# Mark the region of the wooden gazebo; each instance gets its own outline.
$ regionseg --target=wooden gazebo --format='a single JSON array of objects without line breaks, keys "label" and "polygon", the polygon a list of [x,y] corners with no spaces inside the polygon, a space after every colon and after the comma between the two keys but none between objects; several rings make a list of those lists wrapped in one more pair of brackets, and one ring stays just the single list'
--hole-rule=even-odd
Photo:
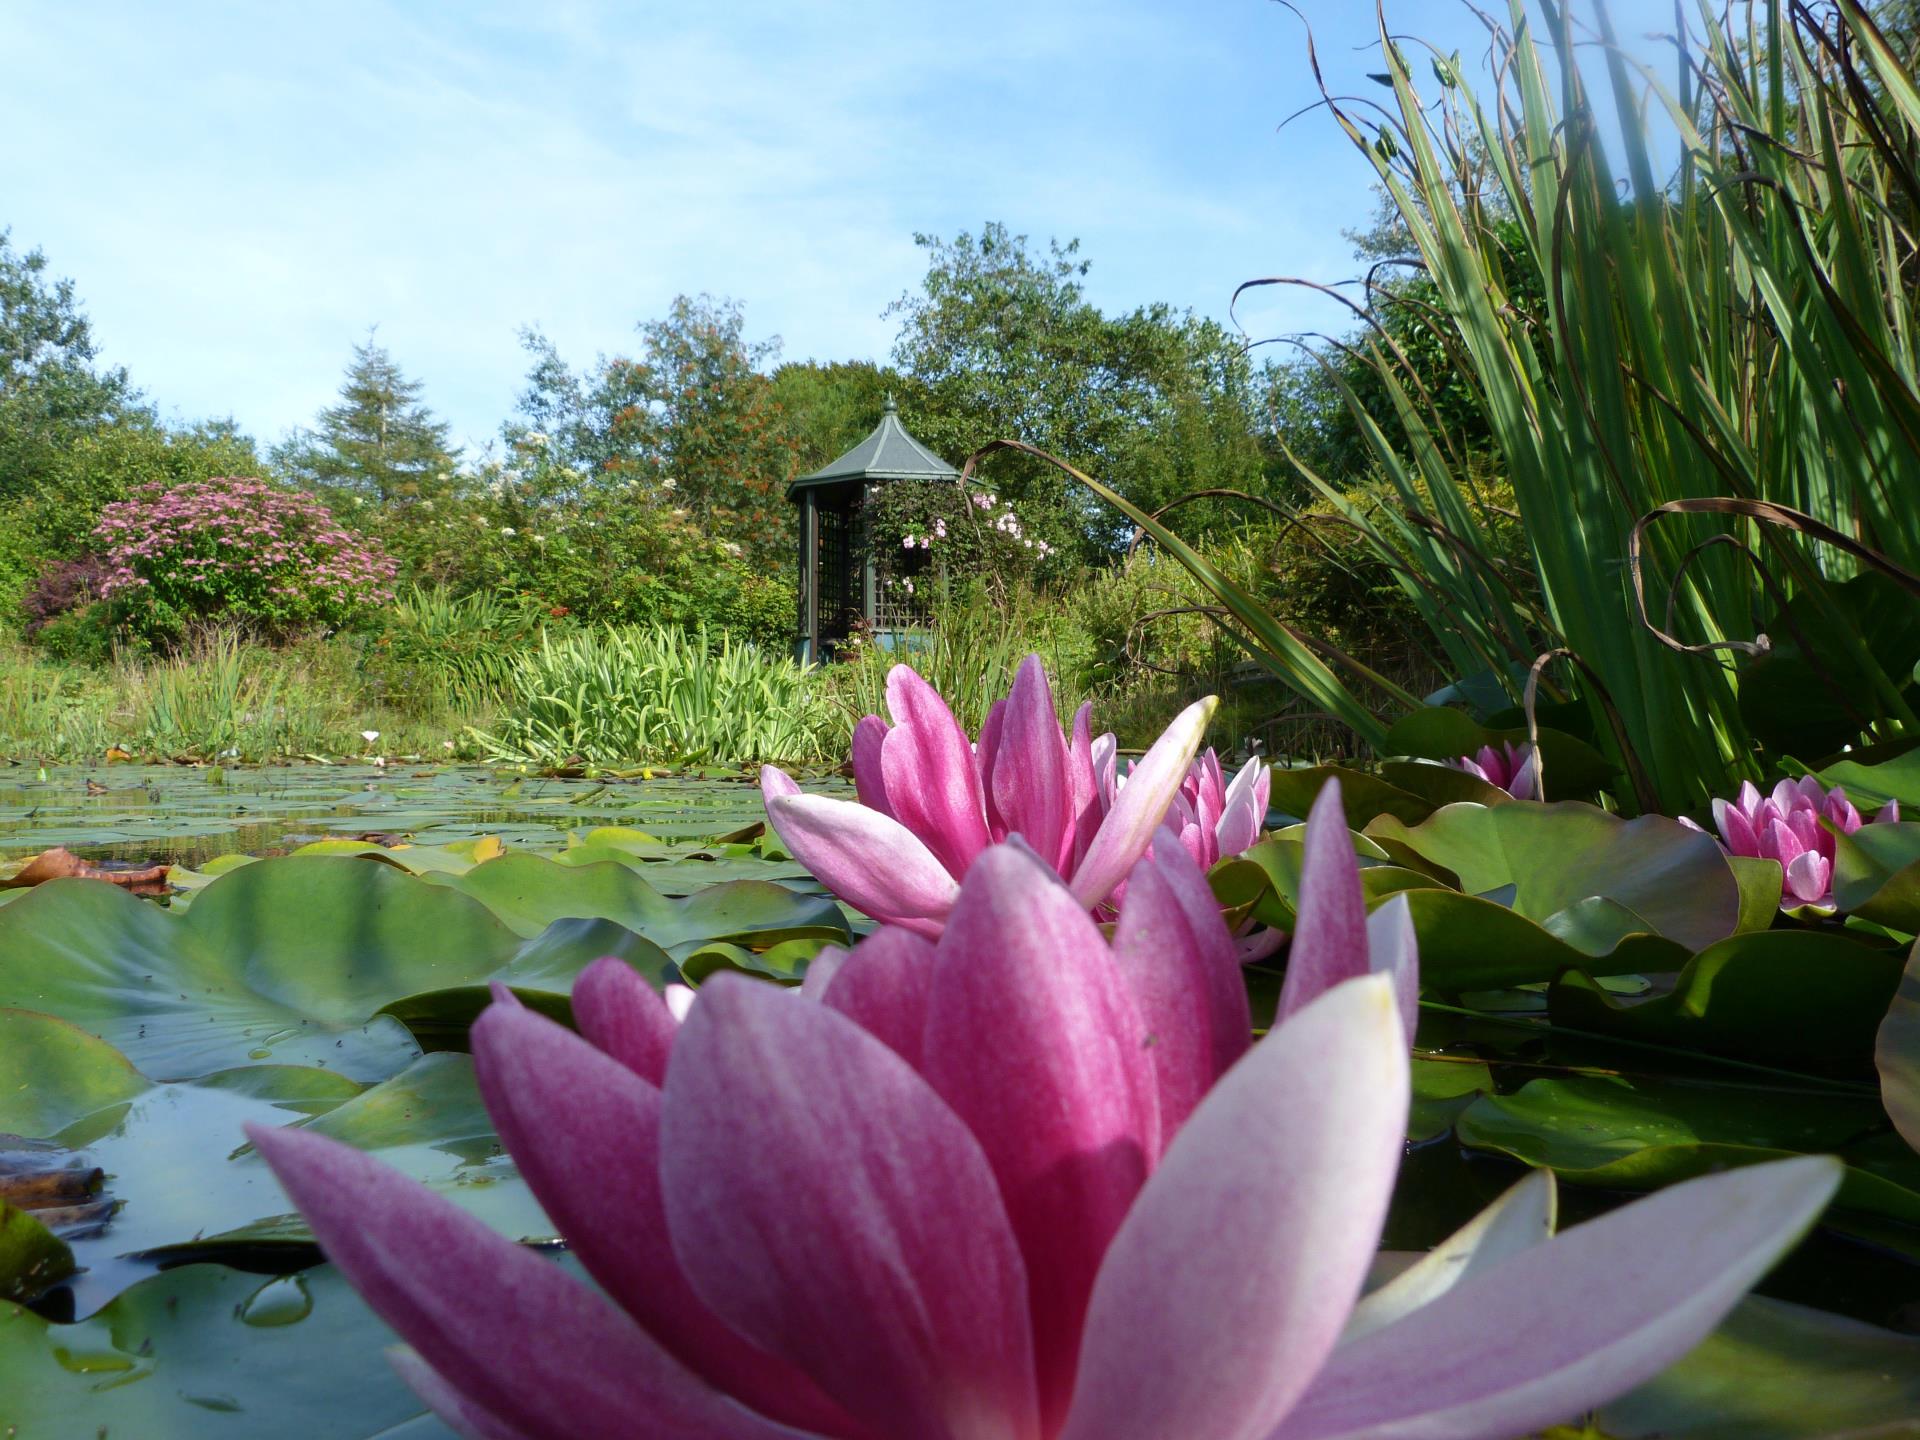
[{"label": "wooden gazebo", "polygon": [[863,441],[821,469],[792,481],[787,494],[799,507],[799,635],[795,655],[804,662],[828,659],[862,621],[880,644],[898,644],[902,634],[924,622],[924,592],[917,597],[898,584],[923,572],[927,557],[921,552],[876,556],[866,509],[878,486],[894,481],[958,481],[959,471],[906,432],[890,395],[878,425]]}]

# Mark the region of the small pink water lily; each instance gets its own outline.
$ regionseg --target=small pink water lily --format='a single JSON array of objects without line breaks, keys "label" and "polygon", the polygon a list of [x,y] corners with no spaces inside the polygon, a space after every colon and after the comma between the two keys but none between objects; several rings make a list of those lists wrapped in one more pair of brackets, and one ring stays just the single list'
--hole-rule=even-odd
[{"label": "small pink water lily", "polygon": [[1409,1091],[1406,1009],[1416,956],[1403,898],[1367,917],[1337,797],[1309,821],[1299,927],[1277,1024],[1249,1048],[1247,1002],[1225,929],[1197,867],[1178,852],[1136,865],[1110,942],[1049,865],[1017,843],[990,847],[972,864],[939,942],[890,927],[812,970],[800,998],[737,973],[714,976],[682,1025],[623,962],[597,961],[572,997],[585,1039],[506,999],[486,1010],[471,1032],[480,1089],[506,1147],[598,1290],[361,1152],[298,1128],[249,1131],[334,1262],[411,1347],[395,1363],[436,1413],[472,1440],[674,1437],[688,1440],[1403,1440],[1410,1436],[1502,1440],[1572,1417],[1653,1375],[1696,1343],[1813,1219],[1838,1185],[1837,1162],[1807,1157],[1736,1169],[1680,1185],[1554,1237],[1551,1176],[1537,1172],[1421,1264],[1361,1299],[1403,1147]]},{"label": "small pink water lily", "polygon": [[[1218,754],[1211,746],[1195,759],[1169,806],[1161,826],[1175,836],[1203,870],[1218,861],[1242,853],[1259,839],[1270,800],[1271,772],[1267,761],[1256,755],[1227,783]],[[1113,738],[1109,733],[1093,741],[1094,764],[1104,810],[1113,809],[1119,791],[1131,780],[1131,772],[1123,775],[1118,770]]]},{"label": "small pink water lily", "polygon": [[[1783,871],[1782,907],[1830,906],[1836,835],[1819,822],[1826,819],[1842,833],[1851,834],[1864,822],[1840,786],[1829,792],[1809,775],[1796,780],[1783,779],[1765,796],[1750,782],[1743,782],[1734,801],[1715,799],[1711,808],[1723,847],[1732,855],[1775,860]],[[1891,801],[1875,816],[1875,823],[1899,821],[1898,801]],[[1683,816],[1680,823],[1696,830],[1702,828]]]},{"label": "small pink water lily", "polygon": [[907,665],[894,665],[886,682],[891,724],[869,714],[853,730],[852,762],[857,802],[804,793],[786,772],[768,765],[760,772],[769,822],[787,849],[836,895],[863,913],[929,937],[939,935],[969,868],[989,846],[1018,834],[1089,909],[1105,901],[1146,851],[1186,779],[1216,702],[1210,697],[1182,711],[1111,797],[1096,780],[1096,746],[1111,759],[1113,737],[1091,735],[1089,704],[1076,713],[1071,738],[1062,733],[1042,660],[1032,654],[1021,664],[1008,697],[992,705],[976,745],[969,739],[938,692]]},{"label": "small pink water lily", "polygon": [[1534,746],[1524,743],[1517,746],[1509,740],[1498,751],[1491,745],[1483,746],[1477,754],[1461,756],[1448,764],[1475,776],[1521,800],[1541,800]]}]

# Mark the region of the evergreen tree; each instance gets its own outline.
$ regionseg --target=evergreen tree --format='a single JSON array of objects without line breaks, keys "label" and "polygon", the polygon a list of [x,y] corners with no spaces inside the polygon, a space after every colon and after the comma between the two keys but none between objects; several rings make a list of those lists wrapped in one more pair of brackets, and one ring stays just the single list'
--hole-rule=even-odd
[{"label": "evergreen tree", "polygon": [[418,501],[448,490],[458,452],[449,447],[449,426],[420,401],[423,383],[408,378],[370,332],[368,340],[356,346],[341,387],[339,403],[320,410],[314,430],[297,432],[273,451],[273,462],[290,478],[310,488],[348,492],[384,506]]}]

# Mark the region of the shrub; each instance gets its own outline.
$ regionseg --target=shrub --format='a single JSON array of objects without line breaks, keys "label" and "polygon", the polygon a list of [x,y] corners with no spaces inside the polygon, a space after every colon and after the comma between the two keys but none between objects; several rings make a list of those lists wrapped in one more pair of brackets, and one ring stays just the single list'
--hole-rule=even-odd
[{"label": "shrub", "polygon": [[26,617],[25,634],[31,639],[53,621],[88,606],[105,595],[112,566],[99,556],[89,554],[56,562],[46,567],[20,602]]},{"label": "shrub", "polygon": [[227,477],[168,485],[157,483],[139,486],[129,499],[105,506],[94,534],[105,547],[110,569],[104,587],[130,631],[172,646],[196,623],[219,620],[276,639],[314,628],[337,628],[392,597],[390,584],[396,568],[377,543],[350,533],[316,500],[249,478]]}]

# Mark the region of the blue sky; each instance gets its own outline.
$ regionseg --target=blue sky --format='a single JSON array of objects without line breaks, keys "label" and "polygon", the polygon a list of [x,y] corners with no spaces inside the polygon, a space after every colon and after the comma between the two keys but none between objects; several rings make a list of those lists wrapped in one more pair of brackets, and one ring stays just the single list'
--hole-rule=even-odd
[{"label": "blue sky", "polygon": [[[492,437],[525,372],[516,329],[536,323],[573,359],[628,347],[633,327],[682,292],[712,291],[742,300],[753,336],[781,335],[786,358],[884,358],[895,328],[880,312],[924,273],[913,232],[954,233],[994,218],[1035,237],[1082,238],[1092,298],[1110,310],[1161,300],[1221,317],[1239,280],[1281,272],[1339,281],[1354,270],[1341,232],[1371,211],[1365,164],[1324,116],[1277,124],[1313,97],[1300,22],[1270,0],[976,0],[972,3],[520,3],[336,0],[316,5],[1,0],[0,224],[76,280],[105,348],[171,416],[228,415],[269,441],[331,399],[350,347],[371,326],[469,445]],[[1372,3],[1301,0],[1333,79],[1370,92]],[[1401,0],[1388,6],[1395,30],[1482,55],[1483,31],[1455,0]],[[1274,291],[1242,316],[1256,333],[1332,324],[1323,302]],[[1669,0],[1613,0],[1623,36],[1671,27]]]}]

